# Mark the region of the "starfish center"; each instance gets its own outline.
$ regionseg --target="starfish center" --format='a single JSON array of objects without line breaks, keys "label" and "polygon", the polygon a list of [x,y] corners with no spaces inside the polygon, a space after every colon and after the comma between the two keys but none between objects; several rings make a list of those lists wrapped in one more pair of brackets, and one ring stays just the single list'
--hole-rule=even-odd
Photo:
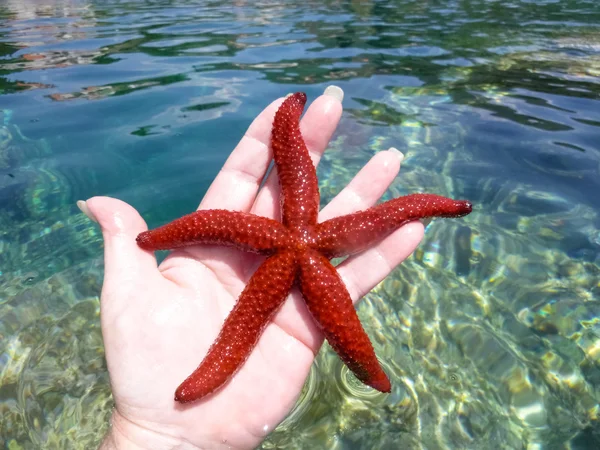
[{"label": "starfish center", "polygon": [[297,229],[290,231],[290,247],[294,250],[301,252],[301,253],[312,247],[314,248],[316,244],[316,237],[314,227],[310,226],[306,226],[302,227],[298,227]]}]

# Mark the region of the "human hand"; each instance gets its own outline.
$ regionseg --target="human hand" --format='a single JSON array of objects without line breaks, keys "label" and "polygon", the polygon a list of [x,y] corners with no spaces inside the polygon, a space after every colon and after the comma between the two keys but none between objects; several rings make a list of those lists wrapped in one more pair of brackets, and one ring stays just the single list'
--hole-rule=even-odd
[{"label": "human hand", "polygon": [[[158,448],[162,449],[253,448],[285,417],[298,397],[323,338],[309,314],[298,291],[294,289],[272,322],[267,326],[254,351],[229,383],[213,395],[194,403],[182,405],[173,400],[174,389],[195,369],[216,337],[225,318],[253,272],[264,258],[221,246],[195,246],[173,251],[158,267],[154,255],[139,248],[134,238],[148,227],[139,214],[130,206],[118,200],[105,197],[94,197],[81,206],[101,225],[105,243],[105,275],[101,301],[101,319],[108,366],[116,406],[112,420],[112,429],[103,444],[104,448]],[[273,118],[282,98],[267,107],[252,124],[217,176],[201,203],[199,209],[227,209],[250,212],[259,216],[278,217],[279,189],[276,174],[271,174],[262,188],[261,183],[270,163],[269,143]],[[337,269],[355,302],[369,291],[414,250],[422,237],[423,226],[416,221],[402,227],[368,250],[345,260]],[[319,221],[365,209],[375,204],[398,173],[402,154],[396,151],[385,151],[375,155],[343,191],[319,213]],[[341,91],[334,87],[313,102],[301,121],[302,134],[316,166],[341,116]]]}]

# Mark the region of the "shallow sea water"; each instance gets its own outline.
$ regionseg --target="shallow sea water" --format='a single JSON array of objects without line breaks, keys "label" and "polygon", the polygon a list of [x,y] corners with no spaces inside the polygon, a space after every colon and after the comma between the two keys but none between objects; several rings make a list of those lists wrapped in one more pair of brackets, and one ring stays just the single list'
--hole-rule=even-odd
[{"label": "shallow sea water", "polygon": [[408,156],[388,197],[418,190],[471,199],[477,208],[464,220],[432,222],[418,251],[366,297],[358,311],[395,388],[391,395],[377,394],[359,384],[327,346],[323,347],[295,410],[264,442],[263,449],[598,449],[600,443],[600,4],[595,0],[529,1],[515,0],[312,2],[96,1],[4,0],[0,10],[0,449],[93,449],[106,431],[112,404],[99,325],[99,296],[102,280],[102,242],[99,230],[76,209],[74,201],[102,193],[132,203],[153,227],[192,210],[253,117],[273,98],[302,89],[313,99],[330,83],[346,91],[343,120],[318,171],[323,204],[333,197],[374,153],[394,145]]}]

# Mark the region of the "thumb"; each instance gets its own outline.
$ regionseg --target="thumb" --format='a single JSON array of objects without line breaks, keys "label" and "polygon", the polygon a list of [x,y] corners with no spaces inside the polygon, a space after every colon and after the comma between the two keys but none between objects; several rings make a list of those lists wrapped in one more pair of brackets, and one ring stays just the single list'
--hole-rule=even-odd
[{"label": "thumb", "polygon": [[94,197],[86,201],[77,201],[77,206],[92,220],[97,221],[103,234],[105,267],[104,287],[110,290],[117,288],[123,291],[136,288],[150,274],[157,271],[157,264],[153,253],[140,249],[136,242],[136,238],[139,233],[147,230],[148,228],[145,222],[138,212],[130,205],[120,200],[108,197]]}]

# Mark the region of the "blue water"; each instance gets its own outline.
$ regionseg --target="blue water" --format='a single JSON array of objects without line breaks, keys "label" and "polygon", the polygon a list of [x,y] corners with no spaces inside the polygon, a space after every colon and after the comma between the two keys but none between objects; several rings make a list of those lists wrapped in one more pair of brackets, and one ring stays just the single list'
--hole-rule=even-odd
[{"label": "blue water", "polygon": [[374,153],[394,145],[408,157],[389,195],[425,190],[472,200],[477,209],[465,221],[431,224],[418,251],[366,299],[359,312],[381,328],[387,341],[375,343],[379,353],[393,348],[398,367],[396,382],[405,386],[407,402],[372,399],[349,380],[330,349],[323,350],[299,405],[263,448],[394,448],[400,438],[408,448],[472,448],[583,449],[600,448],[600,216],[600,5],[596,0],[510,1],[235,2],[169,1],[0,1],[0,422],[1,448],[91,448],[103,436],[112,406],[99,328],[98,299],[102,282],[102,240],[98,229],[78,212],[74,202],[96,195],[114,196],[133,204],[152,227],[192,211],[253,118],[274,98],[302,89],[313,100],[331,83],[345,90],[344,116],[319,172],[323,202],[331,198]]}]

